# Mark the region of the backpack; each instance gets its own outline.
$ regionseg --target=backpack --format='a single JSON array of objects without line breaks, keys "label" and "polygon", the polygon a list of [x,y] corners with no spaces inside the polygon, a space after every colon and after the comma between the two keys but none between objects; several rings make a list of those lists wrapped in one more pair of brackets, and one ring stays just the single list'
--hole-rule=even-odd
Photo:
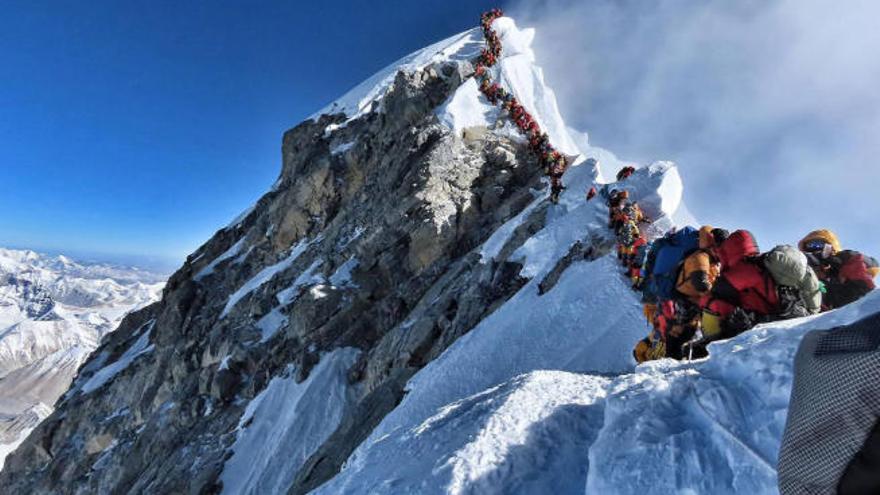
[{"label": "backpack", "polygon": [[786,245],[780,245],[762,256],[762,260],[765,267],[770,273],[774,280],[779,285],[794,287],[798,287],[801,281],[807,273],[808,267],[806,256],[796,248]]},{"label": "backpack", "polygon": [[[777,291],[779,299],[779,308],[773,319],[780,320],[803,317],[812,314],[811,310],[806,305],[805,300],[800,290],[790,286],[778,286]],[[821,305],[821,296],[820,298],[820,307]]]},{"label": "backpack", "polygon": [[796,289],[799,293],[809,311],[815,313],[820,310],[822,298],[818,279],[815,273],[808,263],[806,255],[793,246],[780,245],[762,256],[763,264],[778,286],[786,286]]},{"label": "backpack", "polygon": [[722,265],[722,271],[729,269],[746,259],[759,255],[760,252],[754,237],[749,231],[743,230],[737,230],[716,248],[717,257]]},{"label": "backpack", "polygon": [[635,172],[635,168],[631,166],[628,166],[621,169],[616,175],[617,181],[621,181],[631,176]]},{"label": "backpack", "polygon": [[646,280],[645,289],[646,295],[649,299],[658,300],[673,299],[675,294],[675,288],[679,266],[683,259],[699,248],[699,230],[689,226],[676,231],[671,232],[662,238],[655,241],[648,255],[645,267]]},{"label": "backpack", "polygon": [[724,271],[713,288],[713,294],[722,299],[734,305],[761,315],[768,315],[775,314],[779,308],[779,297],[776,283],[757,257],[747,257],[741,262]]},{"label": "backpack", "polygon": [[868,293],[875,288],[873,277],[863,255],[857,251],[845,250],[831,258],[830,276],[826,283],[827,290],[823,302],[830,309],[838,308],[864,297]]}]

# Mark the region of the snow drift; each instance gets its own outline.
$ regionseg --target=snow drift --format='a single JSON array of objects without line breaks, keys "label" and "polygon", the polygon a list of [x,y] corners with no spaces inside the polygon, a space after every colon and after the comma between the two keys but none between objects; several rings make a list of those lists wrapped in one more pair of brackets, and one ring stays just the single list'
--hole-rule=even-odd
[{"label": "snow drift", "polygon": [[775,467],[786,415],[792,380],[792,361],[798,345],[806,331],[845,325],[880,311],[880,292],[873,292],[867,298],[843,309],[815,317],[763,325],[730,340],[710,345],[711,358],[686,364],[667,360],[640,365],[634,372],[611,377],[579,374],[562,371],[531,371],[474,394],[422,413],[410,406],[408,417],[390,416],[383,425],[383,433],[364,443],[343,472],[318,493],[613,493],[617,494],[672,493],[777,493]]}]

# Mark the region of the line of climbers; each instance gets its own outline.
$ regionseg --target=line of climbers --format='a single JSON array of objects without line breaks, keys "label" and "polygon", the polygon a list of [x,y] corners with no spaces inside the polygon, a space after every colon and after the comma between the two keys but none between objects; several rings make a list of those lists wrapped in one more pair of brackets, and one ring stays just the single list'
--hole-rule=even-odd
[{"label": "line of climbers", "polygon": [[[600,190],[609,207],[609,225],[617,236],[619,257],[635,289],[642,292],[645,315],[652,329],[648,337],[638,342],[633,354],[638,362],[666,357],[678,359],[706,356],[706,344],[714,340],[732,337],[762,322],[803,316],[838,307],[858,299],[874,288],[873,279],[880,271],[876,260],[854,251],[843,251],[835,234],[825,230],[811,232],[799,244],[798,249],[791,246],[779,246],[762,255],[751,233],[742,229],[732,233],[706,226],[698,230],[691,227],[671,231],[650,243],[641,231],[641,225],[650,222],[636,203],[629,200],[628,191],[605,188]],[[475,61],[475,76],[480,80],[479,89],[492,104],[500,104],[505,113],[528,140],[530,150],[538,159],[551,183],[551,201],[557,203],[564,186],[561,178],[574,159],[556,150],[533,117],[512,94],[493,81],[488,70],[496,64],[502,53],[501,41],[491,24],[504,14],[499,8],[481,15],[481,26],[487,46]],[[617,173],[617,181],[624,181],[634,173],[634,167],[625,167]],[[587,192],[587,201],[598,194],[595,186]]]},{"label": "line of climbers", "polygon": [[493,82],[488,70],[495,65],[501,54],[502,48],[498,35],[492,28],[492,23],[504,14],[500,9],[493,9],[481,15],[481,25],[487,45],[475,62],[475,76],[480,80],[479,89],[493,105],[500,104],[507,115],[528,140],[530,150],[538,159],[551,183],[551,191],[550,200],[554,203],[558,203],[559,195],[565,188],[562,181],[562,177],[574,158],[561,153],[553,147],[546,132],[542,131],[532,115],[520,104],[515,96],[500,86],[497,82]]},{"label": "line of climbers", "polygon": [[[836,235],[828,230],[816,230],[806,235],[796,246],[780,245],[762,254],[753,235],[744,229],[730,233],[724,229],[711,227],[674,229],[650,243],[641,233],[639,225],[649,222],[637,204],[629,199],[628,192],[604,186],[600,192],[609,207],[609,227],[615,232],[618,243],[618,256],[633,284],[633,288],[641,292],[645,315],[651,328],[649,335],[637,343],[633,353],[638,362],[662,358],[691,359],[707,356],[706,347],[711,341],[733,337],[761,323],[805,316],[841,307],[857,300],[875,288],[874,279],[880,272],[877,260],[856,251],[843,249]],[[618,174],[619,182],[629,177],[635,170],[628,166]],[[597,194],[594,188],[588,192],[588,200]]]}]

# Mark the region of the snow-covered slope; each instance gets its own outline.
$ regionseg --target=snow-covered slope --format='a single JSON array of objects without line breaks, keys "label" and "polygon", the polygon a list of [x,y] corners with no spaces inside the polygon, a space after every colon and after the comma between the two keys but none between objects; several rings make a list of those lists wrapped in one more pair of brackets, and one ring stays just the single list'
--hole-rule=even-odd
[{"label": "snow-covered slope", "polygon": [[[876,292],[857,304],[823,316],[762,326],[728,342],[711,345],[712,358],[688,365],[669,361],[643,365],[632,373],[616,374],[631,363],[627,352],[644,331],[636,302],[617,272],[614,260],[607,258],[572,265],[549,295],[578,288],[581,292],[561,301],[522,300],[520,294],[409,381],[410,393],[351,458],[345,470],[318,493],[776,493],[775,466],[791,387],[793,355],[804,332],[849,323],[880,310],[880,293]],[[593,369],[602,375],[572,374]],[[629,312],[631,318],[614,321]],[[594,335],[607,327],[607,335]]]},{"label": "snow-covered slope", "polygon": [[[511,18],[504,17],[495,21],[493,25],[503,46],[502,56],[494,67],[489,69],[494,79],[513,94],[521,104],[531,112],[539,125],[548,135],[556,148],[568,154],[578,154],[578,147],[569,133],[558,109],[554,93],[545,83],[542,69],[535,62],[535,55],[530,46],[536,33],[534,29],[519,29]],[[510,120],[502,117],[500,107],[490,104],[479,91],[476,79],[472,78],[463,84],[449,100],[438,109],[438,117],[443,124],[458,132],[474,127],[493,128],[495,132],[521,139],[521,135]]]},{"label": "snow-covered slope", "polygon": [[[805,331],[848,323],[880,310],[880,292],[843,310],[816,317],[761,326],[731,341],[711,345],[712,358],[694,363],[656,362],[633,369],[632,345],[648,331],[637,295],[629,287],[613,254],[571,263],[548,293],[539,294],[539,285],[576,242],[597,246],[612,241],[606,228],[607,210],[599,201],[584,203],[583,191],[627,165],[608,151],[589,146],[586,137],[566,129],[524,42],[533,33],[517,31],[508,18],[497,22],[505,47],[516,47],[499,63],[501,80],[531,109],[564,151],[575,145],[583,157],[566,175],[567,188],[558,206],[548,211],[546,225],[505,258],[524,264],[520,273],[531,281],[512,298],[408,381],[406,396],[350,457],[343,471],[315,493],[585,493],[589,494],[700,493],[776,493],[775,465],[791,387],[793,355]],[[699,225],[681,200],[683,184],[674,165],[662,162],[641,168],[627,181],[613,186],[628,191],[654,221],[648,233],[654,236],[674,226]],[[459,132],[504,121],[469,80],[437,112],[442,123]],[[542,201],[538,199],[497,231],[480,249],[485,262],[493,261],[516,230]],[[515,130],[505,126],[495,130],[516,137]],[[593,158],[600,166],[586,167],[583,158]]]},{"label": "snow-covered slope", "polygon": [[354,363],[358,355],[358,350],[349,348],[336,350],[322,359],[306,381],[298,384],[292,376],[276,377],[263,392],[251,401],[239,424],[236,441],[232,448],[234,454],[226,463],[223,475],[223,493],[236,494],[260,494],[284,492],[291,484],[299,468],[332,433],[338,427],[345,404],[350,401],[348,384],[345,379],[346,370]]},{"label": "snow-covered slope", "polygon": [[552,494],[583,493],[586,475],[589,469],[587,454],[590,444],[594,442],[603,420],[603,403],[610,380],[605,378],[557,371],[534,371],[440,408],[416,426],[399,430],[375,440],[367,450],[353,460],[342,474],[319,489],[318,493],[495,493]]},{"label": "snow-covered slope", "polygon": [[78,369],[103,336],[114,329],[126,313],[158,299],[163,283],[164,276],[139,269],[111,265],[78,263],[64,256],[47,256],[32,251],[0,249],[0,468],[6,454],[41,420],[51,412],[56,399],[66,390]]},{"label": "snow-covered slope", "polygon": [[[406,397],[354,452],[339,475],[318,489],[317,493],[539,493],[635,494],[656,493],[776,493],[775,465],[791,386],[793,355],[805,331],[850,322],[880,309],[880,293],[851,307],[818,317],[763,326],[730,341],[712,345],[712,358],[697,363],[658,362],[633,369],[632,346],[647,330],[637,295],[629,287],[613,255],[572,262],[549,292],[539,296],[539,285],[576,242],[597,246],[608,241],[607,210],[599,201],[584,203],[583,191],[626,165],[607,151],[589,146],[584,135],[569,132],[556,111],[552,92],[546,89],[527,45],[534,33],[517,30],[508,18],[495,22],[508,58],[500,60],[500,81],[531,109],[563,151],[577,146],[583,156],[595,159],[600,167],[575,166],[566,176],[567,189],[558,207],[549,209],[547,224],[506,259],[523,263],[521,274],[531,279],[516,295],[409,380]],[[673,164],[657,163],[641,169],[618,188],[627,189],[654,221],[650,234],[696,222],[681,201],[683,185]],[[474,82],[469,80],[437,112],[442,123],[457,131],[503,122],[498,111],[481,97]],[[487,240],[480,253],[490,262],[540,199]],[[516,135],[506,126],[498,131]]]},{"label": "snow-covered slope", "polygon": [[344,471],[318,493],[525,493],[650,494],[686,493],[703,494],[776,494],[776,462],[787,410],[792,380],[792,361],[804,332],[852,323],[880,311],[880,290],[853,305],[821,316],[764,325],[728,341],[710,345],[711,358],[686,364],[665,360],[640,366],[633,372],[611,377],[556,371],[533,371],[421,414],[411,407],[407,418],[389,418],[382,433],[365,442]]},{"label": "snow-covered slope", "polygon": [[[484,45],[481,31],[477,27],[433,44],[409,55],[389,65],[358,85],[340,98],[323,108],[311,117],[314,121],[323,115],[339,113],[344,114],[351,121],[373,110],[377,110],[399,71],[414,72],[421,70],[430,64],[445,61],[467,61],[477,57]],[[340,127],[337,125],[327,130],[332,131]]]},{"label": "snow-covered slope", "polygon": [[[632,164],[590,144],[586,134],[568,129],[528,45],[537,34],[503,18],[494,22],[504,49],[491,77],[521,100],[560,150],[581,155],[564,177],[567,188],[556,205],[547,200],[546,179],[507,118],[481,96],[470,77],[482,40],[477,29],[455,36],[400,60],[284,135],[282,172],[272,190],[194,253],[170,280],[162,302],[130,317],[93,354],[58,407],[8,460],[0,481],[21,492],[232,493],[771,493],[776,489],[773,468],[791,380],[791,357],[804,330],[834,325],[880,309],[880,295],[822,317],[763,327],[711,348],[712,358],[696,363],[659,362],[636,368],[630,350],[648,330],[638,301],[612,252],[614,245],[602,200],[583,201],[587,188],[607,182],[625,164],[639,169],[622,184],[653,221],[649,235],[695,221],[682,201],[683,182],[673,163]],[[63,314],[50,297],[28,285],[32,305],[17,313]]]}]

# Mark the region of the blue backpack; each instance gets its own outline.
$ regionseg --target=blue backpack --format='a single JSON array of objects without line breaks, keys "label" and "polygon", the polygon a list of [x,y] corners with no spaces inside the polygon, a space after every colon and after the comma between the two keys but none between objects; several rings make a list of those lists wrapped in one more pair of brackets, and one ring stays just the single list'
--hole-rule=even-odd
[{"label": "blue backpack", "polygon": [[673,299],[675,294],[675,286],[680,262],[699,248],[699,230],[689,226],[676,231],[670,232],[660,239],[654,241],[651,250],[648,254],[644,269],[645,273],[644,295],[645,300],[653,302]]}]

